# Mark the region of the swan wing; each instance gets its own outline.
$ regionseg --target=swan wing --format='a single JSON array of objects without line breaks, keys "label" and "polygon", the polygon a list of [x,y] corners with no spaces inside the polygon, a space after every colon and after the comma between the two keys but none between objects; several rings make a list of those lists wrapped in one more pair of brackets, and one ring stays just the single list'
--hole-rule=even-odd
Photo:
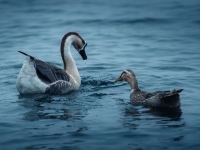
[{"label": "swan wing", "polygon": [[60,80],[67,81],[71,80],[70,79],[70,77],[64,70],[49,64],[40,60],[36,59],[34,59],[34,61],[36,72],[39,78],[43,81],[49,84]]},{"label": "swan wing", "polygon": [[48,88],[46,89],[45,93],[52,94],[63,94],[67,93],[71,91],[71,87],[72,87],[70,82],[62,80],[59,80],[55,82],[50,84]]},{"label": "swan wing", "polygon": [[50,84],[59,80],[69,81],[70,79],[70,77],[64,70],[47,63],[32,56],[21,51],[17,51],[24,55],[30,58],[31,61],[33,61],[34,65],[37,75],[39,78],[39,79],[48,84]]}]

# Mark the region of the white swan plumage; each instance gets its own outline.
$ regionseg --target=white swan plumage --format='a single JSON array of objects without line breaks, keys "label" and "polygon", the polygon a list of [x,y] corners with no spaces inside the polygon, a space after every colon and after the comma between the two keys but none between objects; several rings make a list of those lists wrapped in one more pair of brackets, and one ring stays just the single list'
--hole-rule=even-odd
[{"label": "white swan plumage", "polygon": [[64,69],[59,68],[36,58],[21,51],[18,51],[26,56],[26,58],[21,69],[17,78],[16,84],[17,90],[18,90],[20,94],[31,94],[40,93],[61,94],[65,94],[71,91],[79,89],[81,82],[81,80],[79,72],[74,59],[73,58],[71,54],[71,48],[72,46],[78,51],[84,61],[88,58],[85,52],[85,46],[86,48],[87,44],[85,41],[78,33],[74,32],[69,32],[63,36],[61,43],[60,50],[64,66]]}]

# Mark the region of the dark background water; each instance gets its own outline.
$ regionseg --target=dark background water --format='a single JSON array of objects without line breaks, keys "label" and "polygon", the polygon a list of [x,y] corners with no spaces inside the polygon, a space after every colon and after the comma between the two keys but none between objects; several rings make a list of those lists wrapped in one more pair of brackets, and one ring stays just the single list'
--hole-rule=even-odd
[{"label": "dark background water", "polygon": [[[200,102],[199,98],[200,80],[200,2],[196,0],[170,0],[166,1],[154,0],[147,1],[143,0],[93,0],[54,0],[43,1],[39,0],[0,0],[0,95],[0,149],[71,149],[75,150],[102,149],[175,149],[199,149],[200,127]],[[49,62],[62,66],[59,50],[60,42],[63,35],[70,31],[79,32],[88,42],[87,52],[88,60],[84,62],[75,52],[73,53],[80,71],[82,79],[82,84],[80,90],[65,96],[52,96],[42,95],[20,96],[17,91],[15,85],[17,75],[21,67],[24,58],[16,50],[22,50]],[[128,84],[113,84],[113,80],[126,68],[132,69],[136,72],[141,88],[150,91],[161,89],[183,88],[184,90],[181,94],[181,108],[182,114],[178,116],[170,116],[150,111],[146,108],[132,106],[129,101],[130,90]]]}]

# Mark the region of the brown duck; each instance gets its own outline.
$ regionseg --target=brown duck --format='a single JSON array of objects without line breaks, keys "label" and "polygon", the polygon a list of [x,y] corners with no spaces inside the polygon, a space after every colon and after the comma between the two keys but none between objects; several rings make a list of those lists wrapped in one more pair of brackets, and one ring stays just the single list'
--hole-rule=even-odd
[{"label": "brown duck", "polygon": [[130,96],[131,102],[135,104],[158,108],[176,108],[180,107],[179,93],[184,89],[175,89],[171,91],[161,91],[151,92],[147,92],[140,90],[136,77],[133,71],[128,69],[126,70],[124,70],[121,74],[116,80],[117,81],[127,81],[129,84],[131,88],[131,92]]}]

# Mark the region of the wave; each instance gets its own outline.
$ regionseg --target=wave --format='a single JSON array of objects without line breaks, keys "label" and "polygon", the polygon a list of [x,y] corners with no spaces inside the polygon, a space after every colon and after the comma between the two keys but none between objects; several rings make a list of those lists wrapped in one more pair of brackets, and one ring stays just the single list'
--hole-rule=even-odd
[{"label": "wave", "polygon": [[193,22],[196,23],[194,24],[200,25],[200,20],[197,20]]},{"label": "wave", "polygon": [[[113,19],[115,20],[108,18],[110,19],[91,19],[77,20],[79,21],[75,20],[67,21],[67,24],[88,24],[86,25],[91,24],[107,24],[105,25],[112,24],[129,24],[133,25],[140,24],[167,24],[172,22],[172,21],[166,18],[161,18],[147,17],[143,17],[145,18],[124,19]],[[66,22],[63,22],[63,24],[66,24]]]},{"label": "wave", "polygon": [[92,77],[83,77],[82,80],[82,84],[85,85],[99,86],[103,86],[112,85],[113,83],[113,81],[107,80],[93,79],[89,79]]},{"label": "wave", "polygon": [[158,67],[151,67],[159,70],[165,70],[178,71],[194,71],[198,70],[193,67],[185,66],[160,66]]}]

